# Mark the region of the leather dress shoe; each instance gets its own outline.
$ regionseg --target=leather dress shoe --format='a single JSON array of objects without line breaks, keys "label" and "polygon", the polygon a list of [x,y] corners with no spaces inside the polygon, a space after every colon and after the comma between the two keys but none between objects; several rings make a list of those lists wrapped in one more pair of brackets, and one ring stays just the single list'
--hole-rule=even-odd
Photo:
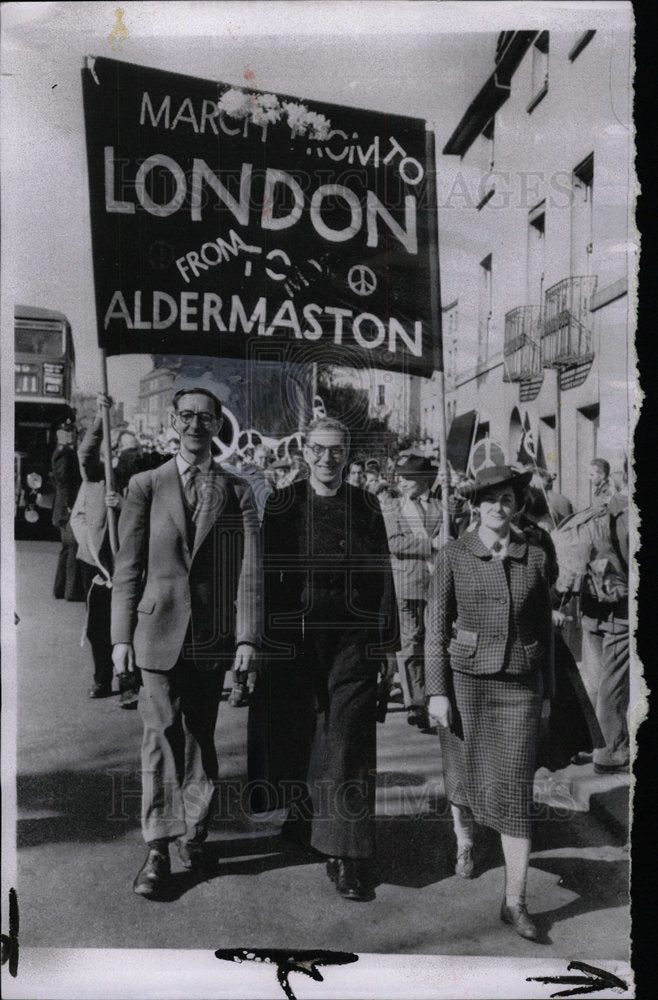
[{"label": "leather dress shoe", "polygon": [[109,686],[95,682],[88,690],[88,697],[91,699],[99,699],[109,697],[112,695],[112,690],[111,685]]},{"label": "leather dress shoe", "polygon": [[520,936],[529,940],[537,940],[539,935],[538,929],[530,917],[528,913],[526,905],[523,903],[508,905],[504,900],[501,906],[500,917],[503,922],[513,926],[516,931]]},{"label": "leather dress shoe", "polygon": [[413,707],[408,710],[407,719],[408,725],[417,726],[421,731],[430,729],[431,725],[427,711],[424,707],[421,706],[417,707]]},{"label": "leather dress shoe", "polygon": [[162,897],[169,887],[171,872],[169,854],[163,854],[158,850],[150,849],[145,862],[135,878],[133,885],[133,891],[137,894],[146,898],[156,899]]},{"label": "leather dress shoe", "polygon": [[338,892],[343,898],[358,901],[364,901],[370,899],[371,895],[366,884],[365,864],[362,860],[347,858],[328,858],[326,869],[329,877],[335,884]]},{"label": "leather dress shoe", "polygon": [[190,842],[177,839],[175,843],[178,856],[180,861],[184,868],[200,872],[205,872],[206,868],[206,859],[202,844],[197,842]]}]

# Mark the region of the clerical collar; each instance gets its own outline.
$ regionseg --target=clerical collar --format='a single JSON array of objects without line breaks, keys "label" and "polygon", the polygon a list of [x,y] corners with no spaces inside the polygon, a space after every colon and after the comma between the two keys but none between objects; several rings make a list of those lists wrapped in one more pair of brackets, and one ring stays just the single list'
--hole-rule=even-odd
[{"label": "clerical collar", "polygon": [[[183,478],[194,463],[188,463],[179,452],[175,457],[176,462],[179,474]],[[198,465],[199,471],[204,474],[209,472],[212,464],[212,456],[209,456],[206,460]]]},{"label": "clerical collar", "polygon": [[321,496],[331,497],[335,496],[340,488],[340,484],[335,488],[328,487],[321,483],[316,484],[313,480],[309,480],[312,489],[315,494]]}]

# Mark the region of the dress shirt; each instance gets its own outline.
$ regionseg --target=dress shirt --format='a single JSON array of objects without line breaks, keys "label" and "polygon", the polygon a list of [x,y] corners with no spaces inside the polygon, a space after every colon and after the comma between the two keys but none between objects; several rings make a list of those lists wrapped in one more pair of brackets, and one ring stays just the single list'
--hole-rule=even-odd
[{"label": "dress shirt", "polygon": [[[179,475],[180,475],[184,485],[187,480],[187,476],[194,463],[188,463],[179,452],[175,458]],[[212,464],[212,455],[197,466],[199,472],[205,474],[210,471]]]}]

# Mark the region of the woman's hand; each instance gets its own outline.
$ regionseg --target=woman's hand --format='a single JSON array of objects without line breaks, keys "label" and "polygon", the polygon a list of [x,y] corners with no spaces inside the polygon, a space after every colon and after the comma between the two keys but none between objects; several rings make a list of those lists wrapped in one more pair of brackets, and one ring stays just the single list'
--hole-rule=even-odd
[{"label": "woman's hand", "polygon": [[437,695],[429,697],[428,706],[428,713],[431,718],[444,728],[449,728],[452,723],[452,710],[449,698],[446,696]]},{"label": "woman's hand", "polygon": [[122,505],[123,501],[121,494],[115,491],[108,491],[105,496],[105,505],[109,508],[120,509]]}]

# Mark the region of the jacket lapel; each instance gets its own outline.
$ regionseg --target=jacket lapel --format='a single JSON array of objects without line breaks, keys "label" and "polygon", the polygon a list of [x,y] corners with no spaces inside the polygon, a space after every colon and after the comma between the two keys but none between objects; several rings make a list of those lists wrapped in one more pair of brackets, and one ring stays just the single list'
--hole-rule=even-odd
[{"label": "jacket lapel", "polygon": [[160,488],[169,513],[186,543],[188,538],[187,525],[183,503],[183,497],[180,479],[175,458],[162,465],[156,473],[160,482]]},{"label": "jacket lapel", "polygon": [[[200,475],[199,492],[199,506],[196,521],[194,544],[192,558],[194,557],[218,516],[226,505],[226,497],[224,476],[211,466],[209,473]],[[222,492],[225,496],[222,504]]]}]

